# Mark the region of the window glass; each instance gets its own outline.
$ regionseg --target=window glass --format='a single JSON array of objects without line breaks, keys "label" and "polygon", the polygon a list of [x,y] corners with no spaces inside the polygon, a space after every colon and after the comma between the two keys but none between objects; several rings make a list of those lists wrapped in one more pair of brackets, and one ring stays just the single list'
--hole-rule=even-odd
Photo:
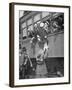
[{"label": "window glass", "polygon": [[38,21],[39,19],[40,21],[40,14],[38,14],[34,16],[34,22]]},{"label": "window glass", "polygon": [[27,21],[27,25],[28,25],[32,24],[32,18]]},{"label": "window glass", "polygon": [[49,12],[42,12],[42,18],[48,16],[49,14]]},{"label": "window glass", "polygon": [[22,25],[22,28],[25,28],[26,27],[26,23],[25,21]]}]

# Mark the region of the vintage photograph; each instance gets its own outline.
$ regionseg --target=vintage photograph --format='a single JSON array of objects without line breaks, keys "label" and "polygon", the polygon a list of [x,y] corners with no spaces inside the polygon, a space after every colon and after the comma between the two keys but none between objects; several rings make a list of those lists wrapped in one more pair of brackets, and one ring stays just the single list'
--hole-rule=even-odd
[{"label": "vintage photograph", "polygon": [[17,3],[11,3],[10,6],[10,65],[10,76],[9,83],[11,87],[31,86],[50,85],[65,84],[69,84],[70,82],[70,6],[54,5],[35,4]]},{"label": "vintage photograph", "polygon": [[64,13],[60,12],[56,12],[40,11],[31,11],[19,10],[19,79],[28,79],[45,78],[51,78],[64,77]]}]

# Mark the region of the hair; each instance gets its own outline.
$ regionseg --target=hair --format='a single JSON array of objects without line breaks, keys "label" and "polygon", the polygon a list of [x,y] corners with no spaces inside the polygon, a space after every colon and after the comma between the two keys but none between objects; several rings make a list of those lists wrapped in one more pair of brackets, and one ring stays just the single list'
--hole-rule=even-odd
[{"label": "hair", "polygon": [[27,51],[26,48],[27,47],[23,47],[22,51],[23,49],[23,51]]}]

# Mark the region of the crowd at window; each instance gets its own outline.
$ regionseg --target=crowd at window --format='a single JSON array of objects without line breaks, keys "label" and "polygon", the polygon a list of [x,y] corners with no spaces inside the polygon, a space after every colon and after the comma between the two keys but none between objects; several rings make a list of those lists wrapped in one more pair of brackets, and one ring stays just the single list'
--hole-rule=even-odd
[{"label": "crowd at window", "polygon": [[[36,24],[41,22],[44,23],[44,29],[48,32],[48,36],[50,34],[59,32],[64,30],[64,14],[62,13],[48,12],[40,12],[38,13],[37,11],[37,14],[28,19],[19,26],[21,26],[20,30],[22,30],[23,38],[24,39],[28,37],[30,37],[31,39],[34,29],[34,27]],[[55,16],[53,16],[54,14]],[[55,14],[56,14],[57,15],[55,15]]]}]

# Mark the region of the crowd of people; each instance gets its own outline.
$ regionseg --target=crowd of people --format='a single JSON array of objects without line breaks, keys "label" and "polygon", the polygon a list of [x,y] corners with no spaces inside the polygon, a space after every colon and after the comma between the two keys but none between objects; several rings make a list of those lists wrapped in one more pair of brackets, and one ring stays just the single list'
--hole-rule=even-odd
[{"label": "crowd of people", "polygon": [[[48,38],[47,40],[48,36],[49,33],[58,32],[59,30],[63,30],[64,26],[63,23],[64,25],[64,21],[62,16],[61,16],[57,18],[55,18],[55,19],[51,21],[39,22],[34,25],[34,30],[33,31],[29,30],[28,32],[30,37],[31,37],[31,41],[30,42],[32,47],[34,48],[34,46],[32,46],[37,44],[35,43],[38,43],[40,47],[42,50],[37,56],[38,57],[34,57],[36,58],[36,62],[38,62],[41,61],[39,62],[43,61],[43,66],[41,67],[45,68],[45,67],[44,63],[45,64],[44,60],[47,56],[48,58],[48,48],[49,50],[48,43]],[[35,69],[31,60],[28,54],[27,53],[26,47],[23,47],[22,50],[23,58],[23,62],[19,69],[19,74],[20,78],[31,78],[29,77],[31,73],[32,75],[32,72],[36,73],[37,70]],[[41,47],[43,43],[43,46],[46,42],[47,44],[47,45],[42,47],[42,49]]]},{"label": "crowd of people", "polygon": [[[30,78],[30,76],[31,74],[36,74],[38,71],[40,71],[40,70],[36,70],[38,68],[39,69],[38,67],[40,67],[40,65],[39,66],[37,65],[37,68],[34,68],[34,66],[29,56],[27,53],[26,47],[23,47],[23,49],[22,49],[22,54],[23,54],[23,62],[22,62],[22,65],[20,66],[20,68],[19,68],[19,76],[20,76],[20,80],[22,78],[22,79]],[[37,57],[36,57],[36,62],[37,64],[40,64],[39,62],[42,62],[42,64],[41,67],[46,68],[46,66],[44,65],[45,64],[44,59],[46,58],[47,54],[49,53],[47,52],[48,48],[44,48],[40,53],[38,53]],[[44,73],[42,72],[42,73]],[[40,69],[41,69],[41,68]]]}]

